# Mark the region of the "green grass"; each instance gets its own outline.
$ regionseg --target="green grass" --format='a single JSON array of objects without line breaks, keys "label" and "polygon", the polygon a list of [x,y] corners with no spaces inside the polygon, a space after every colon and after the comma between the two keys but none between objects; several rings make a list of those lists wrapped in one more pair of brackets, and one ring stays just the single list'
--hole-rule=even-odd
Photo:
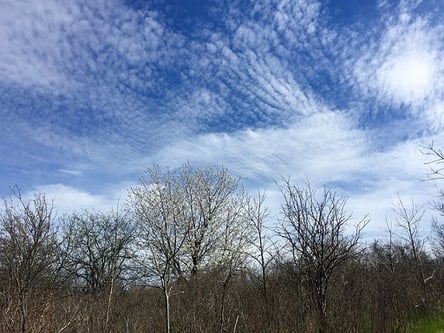
[{"label": "green grass", "polygon": [[444,333],[444,312],[443,312],[439,315],[417,321],[408,331],[410,333]]}]

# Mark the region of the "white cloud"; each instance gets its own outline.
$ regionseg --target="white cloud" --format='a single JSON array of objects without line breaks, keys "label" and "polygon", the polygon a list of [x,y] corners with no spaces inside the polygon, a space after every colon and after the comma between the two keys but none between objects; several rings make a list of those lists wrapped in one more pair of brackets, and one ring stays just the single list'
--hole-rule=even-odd
[{"label": "white cloud", "polygon": [[58,172],[69,175],[74,176],[80,176],[82,175],[82,171],[77,169],[59,169]]},{"label": "white cloud", "polygon": [[[261,127],[283,123],[296,116],[311,114],[319,108],[319,101],[299,84],[285,60],[274,55],[275,47],[284,52],[286,42],[296,43],[305,38],[305,31],[312,31],[318,15],[319,6],[308,1],[295,4],[287,1],[279,1],[276,9],[266,1],[255,3],[254,10],[261,13],[261,19],[257,22],[254,15],[237,14],[239,33],[231,37],[213,31],[201,40],[184,41],[184,37],[172,31],[154,11],[135,11],[118,1],[93,3],[77,0],[63,7],[57,1],[50,0],[37,3],[7,1],[5,6],[9,9],[0,13],[0,39],[0,81],[30,89],[31,96],[17,96],[30,101],[23,109],[16,110],[17,104],[4,107],[12,123],[20,124],[24,131],[15,126],[17,136],[27,136],[28,145],[60,156],[60,161],[76,159],[85,164],[94,163],[105,167],[128,164],[168,143],[190,135],[194,131],[207,132],[207,123],[232,127],[245,128],[246,124]],[[169,71],[176,74],[180,64],[186,64],[195,75],[183,72],[184,86],[171,90],[167,78]],[[47,101],[31,94],[42,88],[50,95]],[[274,31],[275,26],[285,32],[280,38]],[[163,96],[163,100],[149,97],[151,93]],[[43,103],[37,106],[32,97]],[[250,43],[241,42],[246,38]]]},{"label": "white cloud", "polygon": [[355,169],[360,162],[357,157],[367,149],[367,145],[365,135],[359,131],[352,128],[349,120],[339,113],[324,111],[302,119],[286,128],[276,128],[240,131],[232,135],[224,134],[207,134],[185,140],[181,140],[167,146],[158,153],[153,155],[150,159],[163,165],[178,166],[189,160],[201,164],[223,164],[238,175],[251,180],[264,178],[269,180],[282,176],[294,176],[300,179],[308,176],[321,183],[331,179],[346,177],[350,171]]},{"label": "white cloud", "polygon": [[358,86],[358,90],[368,98],[375,98],[380,105],[392,105],[396,107],[404,106],[410,114],[426,120],[427,126],[437,130],[442,124],[440,119],[437,124],[436,118],[442,116],[436,109],[436,105],[441,104],[444,98],[443,90],[444,86],[444,62],[439,55],[444,52],[443,25],[433,23],[421,18],[411,19],[403,16],[398,20],[390,20],[381,38],[368,41],[362,47],[363,53],[358,55],[358,59],[353,65],[354,77]]},{"label": "white cloud", "polygon": [[91,209],[101,211],[107,211],[126,200],[126,187],[117,187],[109,189],[108,195],[100,194],[94,194],[84,190],[61,184],[50,184],[48,185],[41,185],[36,187],[31,191],[24,194],[25,199],[33,196],[34,193],[44,193],[47,199],[53,202],[54,208],[58,216],[62,216],[64,214],[68,214],[85,209]]},{"label": "white cloud", "polygon": [[395,100],[407,104],[411,104],[422,103],[433,91],[436,78],[436,60],[432,53],[416,50],[407,50],[403,53],[398,55],[391,55],[391,58],[386,61],[377,72],[377,81],[379,82],[381,90],[384,91]]},{"label": "white cloud", "polygon": [[[2,10],[0,14],[0,80],[23,87],[44,88],[45,92],[58,93],[85,93],[83,89],[90,90],[93,83],[95,89],[100,89],[106,79],[115,90],[120,83],[125,82],[124,86],[136,89],[152,85],[149,79],[155,66],[163,66],[171,61],[171,55],[176,53],[180,46],[181,38],[165,28],[154,11],[146,11],[142,15],[117,0],[93,3],[82,0],[77,0],[67,3],[54,0],[38,1],[13,1],[7,0],[2,3]],[[140,79],[141,72],[146,80]]]},{"label": "white cloud", "polygon": [[429,183],[425,183],[419,179],[412,179],[408,180],[393,177],[389,179],[381,179],[374,185],[370,191],[355,193],[349,197],[348,203],[348,207],[355,217],[369,215],[370,221],[365,231],[370,238],[382,238],[386,233],[387,222],[395,224],[395,220],[397,216],[394,210],[399,203],[400,198],[407,204],[413,202],[419,207],[423,208],[426,212],[421,224],[421,228],[426,234],[430,232],[431,227],[432,217],[437,215],[432,206],[432,202],[436,195],[436,189]]},{"label": "white cloud", "polygon": [[2,9],[0,13],[0,80],[21,85],[30,86],[35,85],[54,88],[64,84],[62,74],[57,66],[57,58],[60,53],[59,44],[61,37],[61,26],[71,20],[67,12],[67,8],[56,1],[48,1],[37,3],[7,0],[2,2]]},{"label": "white cloud", "polygon": [[[420,153],[420,147],[432,141],[436,136],[407,141],[386,147],[380,151],[375,149],[367,132],[354,129],[353,122],[340,113],[324,111],[302,119],[286,128],[240,131],[233,134],[209,134],[172,143],[144,163],[159,163],[164,166],[177,167],[188,161],[197,165],[214,164],[222,164],[237,176],[241,176],[248,188],[254,193],[257,187],[268,190],[270,210],[277,217],[280,210],[280,195],[273,182],[281,177],[290,177],[293,183],[302,183],[308,178],[314,187],[327,186],[350,198],[347,208],[357,219],[369,214],[371,221],[367,229],[369,237],[379,237],[385,226],[385,217],[391,217],[392,208],[399,195],[412,200],[430,210],[429,202],[436,198],[436,188],[429,182],[423,181],[428,170],[425,164],[427,157]],[[429,228],[430,219],[424,222]]]},{"label": "white cloud", "polygon": [[[0,12],[0,83],[11,91],[1,90],[8,97],[2,98],[1,109],[2,119],[13,125],[8,127],[7,138],[2,140],[22,138],[28,150],[43,158],[55,157],[57,165],[67,163],[60,168],[69,169],[72,159],[90,165],[95,163],[101,167],[113,166],[136,159],[166,141],[172,134],[181,135],[187,126],[181,119],[173,119],[174,110],[166,109],[167,101],[160,102],[147,96],[151,92],[160,94],[166,91],[167,80],[155,72],[177,63],[178,53],[183,52],[182,37],[167,28],[155,11],[136,11],[119,1],[92,2],[77,0],[64,4],[56,0],[32,1],[5,1]],[[5,159],[12,160],[17,151],[5,154]],[[29,159],[22,163],[37,164],[36,159]],[[153,108],[160,116],[153,117],[151,112]]]},{"label": "white cloud", "polygon": [[[15,124],[9,137],[23,137],[35,143],[30,150],[52,151],[48,154],[35,153],[41,160],[56,161],[58,172],[66,175],[88,177],[93,173],[121,176],[140,172],[154,162],[175,167],[189,161],[199,164],[224,164],[231,172],[244,178],[250,187],[260,186],[269,189],[270,204],[278,211],[279,196],[271,180],[289,175],[295,183],[308,177],[316,187],[326,184],[350,195],[350,207],[359,217],[369,212],[377,225],[384,223],[383,216],[399,191],[423,203],[432,194],[419,180],[423,175],[423,166],[418,150],[419,140],[396,144],[397,137],[381,151],[374,143],[377,139],[364,125],[347,117],[356,110],[330,110],[325,106],[326,94],[342,93],[346,100],[337,102],[345,109],[349,102],[359,103],[365,98],[359,113],[368,116],[367,105],[403,107],[396,112],[409,112],[426,123],[404,121],[416,134],[431,127],[437,130],[444,128],[444,71],[442,26],[414,16],[405,8],[399,20],[388,20],[381,38],[355,30],[348,34],[326,29],[321,4],[311,1],[255,1],[251,12],[245,14],[230,7],[229,14],[220,18],[230,31],[202,31],[200,38],[190,39],[172,31],[156,12],[135,11],[116,1],[93,3],[77,0],[65,6],[51,0],[40,2],[14,2],[7,0],[0,16],[0,82],[49,88],[51,97],[40,106],[32,105],[20,114],[14,108],[6,109],[8,123]],[[58,212],[68,212],[78,207],[108,209],[115,201],[117,190],[103,188],[101,196],[78,187],[58,184],[36,187],[54,198]],[[69,94],[51,99],[68,86]],[[25,102],[33,99],[21,95]]]}]

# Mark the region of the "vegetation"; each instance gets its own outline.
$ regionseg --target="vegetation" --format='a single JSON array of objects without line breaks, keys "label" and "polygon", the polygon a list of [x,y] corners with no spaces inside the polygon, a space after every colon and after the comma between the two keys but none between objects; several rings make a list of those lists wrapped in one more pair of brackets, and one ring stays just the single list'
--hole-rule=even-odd
[{"label": "vegetation", "polygon": [[407,329],[408,333],[443,333],[444,331],[444,314],[440,313],[435,315],[424,318],[423,318],[412,324],[411,328]]},{"label": "vegetation", "polygon": [[[434,221],[434,239],[426,238],[421,232],[423,210],[399,199],[396,219],[388,222],[387,237],[364,245],[360,236],[368,221],[367,216],[355,220],[346,209],[346,199],[329,189],[315,190],[309,183],[298,185],[285,180],[278,184],[282,197],[282,213],[279,221],[271,221],[265,205],[265,194],[259,192],[257,198],[250,197],[243,190],[239,180],[231,176],[226,169],[217,167],[195,168],[188,164],[176,170],[148,169],[141,177],[138,185],[130,189],[126,209],[115,209],[109,212],[79,211],[55,220],[51,204],[42,193],[27,200],[14,188],[12,198],[5,200],[0,216],[0,332],[168,332],[307,332],[319,333],[344,332],[444,332],[444,321],[441,310],[444,299],[444,224]],[[431,148],[437,167],[444,159],[440,151]],[[441,169],[433,168],[433,177],[440,181]]]}]

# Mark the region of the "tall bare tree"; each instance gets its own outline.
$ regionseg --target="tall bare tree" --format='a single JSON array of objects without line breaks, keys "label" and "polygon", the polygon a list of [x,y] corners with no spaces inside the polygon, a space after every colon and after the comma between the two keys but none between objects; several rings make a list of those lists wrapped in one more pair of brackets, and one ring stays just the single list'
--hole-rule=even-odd
[{"label": "tall bare tree", "polygon": [[325,333],[328,329],[327,313],[329,300],[328,296],[330,280],[336,269],[345,261],[355,256],[362,230],[369,221],[365,218],[361,219],[354,227],[354,231],[348,237],[345,233],[351,221],[351,216],[345,212],[346,198],[337,195],[329,189],[324,189],[320,195],[307,183],[305,188],[293,185],[287,180],[279,187],[284,199],[284,203],[282,207],[283,220],[278,230],[279,235],[285,240],[294,263],[305,279],[305,283],[309,290],[315,306],[318,322],[318,333]]},{"label": "tall bare tree", "polygon": [[37,194],[31,199],[27,200],[22,197],[18,188],[13,188],[14,198],[4,202],[4,209],[0,215],[0,275],[4,278],[2,282],[5,288],[2,296],[6,298],[6,305],[3,311],[7,311],[4,316],[8,330],[24,333],[36,330],[45,330],[44,323],[36,323],[37,327],[31,327],[29,319],[35,309],[33,306],[33,295],[39,288],[43,289],[48,282],[54,270],[57,256],[57,238],[52,225],[53,215],[52,204],[48,202],[43,194]]},{"label": "tall bare tree", "polygon": [[101,212],[85,211],[63,216],[63,241],[62,248],[64,269],[75,279],[77,284],[94,295],[106,292],[106,308],[102,330],[108,333],[111,316],[113,299],[117,283],[123,281],[124,275],[128,275],[129,266],[129,260],[132,256],[134,235],[135,229],[127,214],[118,209],[105,213]]},{"label": "tall bare tree", "polygon": [[429,297],[428,284],[435,274],[427,274],[425,266],[425,262],[427,257],[425,249],[426,237],[420,232],[421,224],[425,213],[424,209],[420,208],[412,201],[410,205],[406,205],[402,199],[398,198],[398,203],[394,210],[396,214],[396,224],[400,231],[399,235],[406,245],[410,253],[409,254],[410,264],[413,269],[418,286],[422,293],[421,304],[425,310],[428,310],[429,304]]},{"label": "tall bare tree", "polygon": [[268,303],[267,271],[275,255],[272,252],[272,245],[270,233],[266,226],[266,221],[269,216],[268,210],[265,206],[265,193],[258,192],[257,198],[250,198],[250,199],[246,207],[246,212],[248,220],[249,221],[254,232],[251,255],[255,265],[259,266],[260,272],[259,279],[261,284],[262,292],[266,305]]},{"label": "tall bare tree", "polygon": [[243,270],[245,270],[255,236],[253,227],[245,213],[245,205],[247,205],[247,198],[244,194],[230,199],[230,205],[225,206],[226,211],[222,229],[220,234],[219,243],[220,250],[217,251],[217,262],[218,267],[221,272],[221,289],[219,313],[219,329],[221,333],[227,331],[226,322],[226,302],[230,284],[233,278]]}]

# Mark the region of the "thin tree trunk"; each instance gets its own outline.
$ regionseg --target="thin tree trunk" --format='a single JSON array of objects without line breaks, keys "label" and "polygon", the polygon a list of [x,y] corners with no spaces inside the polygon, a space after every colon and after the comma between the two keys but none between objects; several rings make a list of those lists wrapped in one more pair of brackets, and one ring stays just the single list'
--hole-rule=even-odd
[{"label": "thin tree trunk", "polygon": [[170,333],[170,298],[169,291],[167,287],[164,287],[163,289],[165,304],[165,329],[166,333]]},{"label": "thin tree trunk", "polygon": [[231,273],[224,281],[223,285],[221,301],[220,312],[220,332],[222,332],[224,331],[225,321],[225,307],[226,295],[229,281],[231,277]]},{"label": "thin tree trunk", "polygon": [[110,314],[111,310],[112,300],[114,289],[114,285],[115,277],[113,276],[111,280],[110,287],[110,289],[108,297],[106,314],[105,325],[105,332],[109,331],[108,330],[109,323],[110,319]]},{"label": "thin tree trunk", "polygon": [[26,333],[27,331],[27,315],[28,317],[27,310],[27,302],[26,297],[25,295],[21,295],[20,298],[20,305],[21,323],[21,333]]},{"label": "thin tree trunk", "polygon": [[233,330],[233,333],[236,333],[237,329],[238,321],[239,319],[239,315],[237,315],[235,323]]}]

